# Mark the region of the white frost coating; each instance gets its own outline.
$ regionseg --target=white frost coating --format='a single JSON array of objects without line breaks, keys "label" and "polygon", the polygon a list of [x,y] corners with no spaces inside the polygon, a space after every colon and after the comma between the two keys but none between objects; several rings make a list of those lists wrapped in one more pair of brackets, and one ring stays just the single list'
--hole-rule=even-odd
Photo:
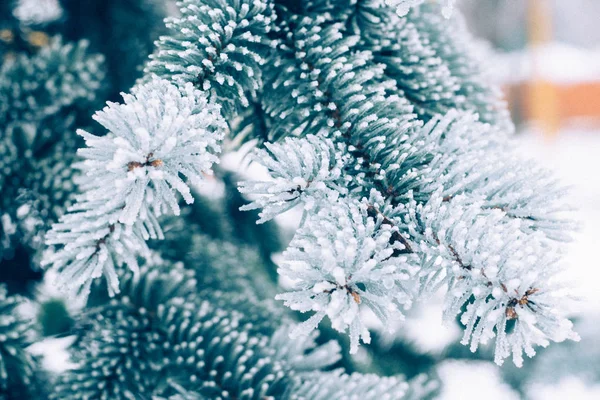
[{"label": "white frost coating", "polygon": [[187,203],[193,202],[189,186],[180,178],[185,177],[193,184],[200,184],[204,174],[209,173],[213,164],[218,161],[216,154],[220,152],[220,146],[226,127],[219,113],[219,106],[209,103],[205,95],[190,84],[185,85],[182,91],[165,80],[157,80],[134,89],[133,94],[124,94],[124,104],[111,103],[93,117],[110,131],[107,136],[97,136],[81,130],[77,132],[86,140],[87,148],[80,149],[78,153],[86,159],[81,166],[86,176],[81,186],[85,192],[85,200],[104,199],[111,208],[124,204],[118,221],[131,226],[139,217],[144,204],[158,217],[168,209],[175,214],[179,214],[179,207],[174,192],[179,192]]},{"label": "white frost coating", "polygon": [[[542,233],[527,233],[521,228],[522,220],[507,218],[503,210],[481,208],[485,201],[460,195],[448,200],[438,190],[426,204],[409,206],[407,225],[414,247],[421,258],[419,285],[421,293],[432,292],[443,286],[447,287],[444,316],[446,320],[453,320],[466,302],[467,307],[460,320],[466,327],[462,343],[469,344],[472,351],[476,351],[480,343],[485,343],[496,336],[495,362],[499,364],[512,353],[514,364],[521,367],[523,350],[530,357],[535,354],[534,346],[547,346],[549,341],[578,340],[577,334],[572,331],[572,323],[563,316],[565,297],[560,295],[561,287],[556,285],[556,275],[560,270],[560,257]],[[506,324],[515,324],[510,330]]]},{"label": "white frost coating", "polygon": [[462,343],[473,349],[497,336],[495,362],[500,363],[511,354],[516,365],[523,365],[522,353],[533,356],[535,346],[546,346],[550,341],[577,340],[570,321],[563,316],[568,298],[555,283],[560,266],[562,244],[568,237],[573,224],[561,218],[563,191],[546,172],[511,155],[505,136],[490,125],[479,122],[475,114],[451,112],[444,116],[434,118],[417,133],[430,145],[433,156],[428,164],[419,171],[421,200],[411,200],[413,192],[406,192],[406,201],[395,205],[377,190],[371,189],[368,195],[351,187],[350,192],[343,184],[350,160],[341,155],[347,149],[340,147],[336,156],[332,142],[312,136],[267,146],[270,152],[260,151],[259,161],[270,170],[273,181],[241,184],[243,191],[259,197],[244,209],[263,208],[262,220],[269,219],[298,203],[305,204],[305,219],[285,255],[278,273],[294,285],[293,291],[278,296],[287,306],[303,312],[314,311],[313,315],[291,333],[294,337],[316,328],[326,315],[336,330],[350,331],[352,350],[356,352],[360,338],[367,343],[370,335],[360,319],[360,308],[369,307],[388,328],[390,320],[402,316],[398,305],[408,306],[412,297],[425,298],[441,288],[447,289],[443,315],[451,321],[467,307],[461,318],[466,328]]},{"label": "white frost coating", "polygon": [[[427,0],[385,0],[385,3],[390,6],[395,7],[398,15],[403,16],[407,15],[411,8],[416,7],[425,2]],[[449,18],[452,16],[457,0],[436,0],[442,4],[442,14],[445,18]]]},{"label": "white frost coating", "polygon": [[314,315],[291,332],[292,337],[309,334],[325,316],[329,316],[333,328],[341,332],[350,332],[351,353],[357,352],[360,338],[365,343],[369,343],[371,335],[361,320],[360,311],[364,308],[370,309],[389,330],[395,320],[403,317],[399,307],[410,304],[410,298],[404,284],[410,275],[403,267],[406,263],[402,256],[395,256],[395,252],[404,250],[402,242],[391,239],[395,228],[382,223],[382,218],[369,216],[368,205],[356,202],[337,202],[310,216],[296,234],[289,247],[284,253],[279,273],[295,282],[292,291],[278,295],[276,299],[282,300],[291,308],[302,312],[315,311]]},{"label": "white frost coating", "polygon": [[564,202],[566,190],[550,172],[542,168],[535,163],[515,155],[506,133],[491,125],[479,122],[476,114],[451,111],[443,117],[433,118],[423,129],[428,137],[436,146],[434,150],[436,156],[430,163],[422,178],[423,190],[427,192],[434,192],[440,188],[444,197],[451,198],[460,194],[467,194],[484,200],[481,207],[491,209],[499,209],[505,211],[508,216],[522,221],[521,228],[525,231],[534,232],[538,231],[559,242],[569,241],[575,224],[567,218],[571,209]]},{"label": "white frost coating", "polygon": [[110,131],[106,136],[96,136],[84,131],[77,132],[85,139],[87,147],[78,151],[85,160],[77,165],[83,172],[78,182],[81,192],[76,203],[47,234],[46,243],[57,247],[48,249],[41,263],[50,266],[59,272],[58,280],[67,288],[89,291],[92,280],[103,275],[107,278],[109,294],[119,292],[116,267],[126,263],[132,270],[137,270],[136,256],[149,254],[145,241],[149,238],[162,238],[162,233],[157,218],[166,213],[180,214],[176,193],[180,193],[188,204],[193,201],[189,187],[183,178],[196,185],[215,163],[226,128],[218,106],[209,103],[204,93],[194,89],[190,83],[181,90],[164,80],[154,80],[134,89],[131,94],[124,94],[124,104],[111,103],[93,117]]},{"label": "white frost coating", "polygon": [[38,24],[51,22],[56,20],[62,16],[63,11],[58,0],[19,0],[15,8],[14,13],[15,17],[25,24]]},{"label": "white frost coating", "polygon": [[273,180],[266,182],[240,182],[240,191],[246,194],[257,195],[256,200],[251,203],[240,208],[242,210],[262,209],[258,223],[263,223],[301,203],[307,209],[311,209],[316,203],[327,198],[331,201],[335,201],[340,194],[345,192],[344,185],[340,183],[341,169],[343,165],[340,153],[336,151],[332,141],[328,139],[321,139],[312,135],[308,135],[305,140],[288,138],[281,144],[265,144],[266,150],[257,150],[254,157],[263,165],[268,168]]}]

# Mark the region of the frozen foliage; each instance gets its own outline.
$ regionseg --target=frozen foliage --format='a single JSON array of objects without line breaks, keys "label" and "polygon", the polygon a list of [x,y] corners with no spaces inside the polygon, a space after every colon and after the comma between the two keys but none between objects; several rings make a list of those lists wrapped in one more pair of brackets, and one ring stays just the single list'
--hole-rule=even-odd
[{"label": "frozen foliage", "polygon": [[[578,336],[571,331],[572,323],[560,315],[564,298],[553,280],[558,269],[559,257],[541,234],[525,234],[520,227],[521,221],[507,218],[503,211],[497,209],[485,210],[476,200],[460,196],[447,200],[437,191],[426,204],[409,207],[408,230],[413,242],[412,247],[421,257],[420,291],[431,292],[443,285],[448,288],[444,312],[446,320],[452,320],[466,302],[467,306],[460,319],[466,327],[463,344],[471,343],[471,350],[475,351],[480,343],[485,343],[497,334],[495,360],[499,364],[512,353],[515,364],[521,367],[523,349],[531,358],[535,353],[533,345],[547,346],[550,340],[558,342],[568,339],[578,340]],[[511,333],[507,332],[507,321],[515,322]]]},{"label": "frozen foliage", "polygon": [[[548,173],[512,155],[507,139],[512,127],[497,89],[487,81],[458,12],[448,15],[455,1],[341,0],[181,0],[146,66],[141,65],[157,14],[147,0],[97,1],[98,18],[85,14],[91,8],[75,0],[61,0],[65,17],[54,24],[72,37],[90,36],[91,46],[107,53],[109,84],[104,78],[100,57],[87,55],[85,43],[26,46],[25,55],[10,47],[0,73],[0,177],[0,248],[13,249],[23,263],[50,268],[59,286],[82,295],[83,309],[75,317],[70,369],[54,377],[43,393],[21,398],[178,399],[413,399],[431,396],[434,385],[418,374],[438,362],[433,357],[426,368],[397,357],[397,349],[383,355],[379,329],[395,329],[410,305],[444,289],[443,316],[466,325],[462,342],[473,350],[495,340],[497,364],[511,356],[517,365],[549,342],[578,338],[561,310],[569,299],[558,280],[563,242],[568,238],[573,224],[563,219],[562,189]],[[25,357],[30,325],[21,319],[4,291],[0,295],[0,342],[0,372],[0,391],[15,384],[35,389],[40,381],[34,359]],[[258,144],[253,158],[269,170],[270,180],[239,184],[234,173],[215,166],[228,132],[232,132],[231,148],[245,140]],[[284,239],[270,220],[296,206],[304,215],[287,249],[281,254]],[[94,115],[98,126],[88,126],[100,91],[124,89],[143,68],[145,74],[120,104],[112,103]],[[132,35],[123,25],[110,34],[108,21],[128,19],[129,12],[143,14]],[[23,36],[2,30],[0,40],[4,43]],[[40,255],[37,244],[43,235],[47,245]],[[379,371],[383,376],[357,374],[360,370]],[[194,194],[194,189],[207,178],[213,181]],[[395,375],[406,372],[418,377],[411,381]]]},{"label": "frozen foliage", "polygon": [[[45,226],[54,221],[57,212],[65,207],[60,194],[65,192],[60,184],[54,185],[60,178],[70,174],[68,169],[63,169],[57,174],[49,174],[50,168],[56,168],[59,161],[66,162],[72,160],[74,125],[77,121],[87,119],[95,107],[104,75],[102,57],[88,52],[88,42],[66,43],[56,36],[32,54],[18,53],[12,58],[8,57],[0,67],[0,193],[0,259],[10,256],[18,245],[22,244],[29,248],[38,249]],[[72,195],[73,184],[67,181],[64,188]],[[23,212],[25,204],[33,212]]]},{"label": "frozen foliage", "polygon": [[13,160],[13,167],[17,167],[13,174],[8,175],[10,184],[3,188],[0,200],[0,208],[4,212],[0,218],[0,258],[14,254],[14,248],[20,244],[36,252],[35,257],[37,259],[44,247],[44,234],[72,202],[75,196],[73,179],[77,172],[69,167],[74,158],[74,146],[66,141],[54,145],[50,151],[46,150],[44,158],[20,160],[26,167]]},{"label": "frozen foliage", "polygon": [[289,135],[323,134],[332,138],[343,137],[346,142],[372,158],[387,157],[395,166],[400,152],[382,153],[381,149],[388,143],[398,143],[409,127],[420,124],[414,118],[411,105],[400,95],[394,82],[384,77],[384,65],[373,62],[373,53],[358,48],[359,36],[345,34],[343,23],[330,23],[326,17],[319,14],[313,17],[290,16],[290,26],[284,26],[285,38],[280,45],[277,53],[265,67],[268,72],[269,79],[265,79],[265,92],[269,94],[263,97],[262,106],[270,125],[267,137],[273,142]]},{"label": "frozen foliage", "polygon": [[435,156],[423,171],[421,192],[431,193],[441,189],[442,196],[448,199],[460,194],[470,195],[482,200],[481,208],[503,210],[509,218],[522,219],[521,228],[527,231],[540,231],[550,238],[559,241],[568,241],[575,225],[565,216],[570,209],[564,202],[565,189],[552,174],[535,163],[516,156],[505,132],[494,126],[478,122],[475,114],[452,111],[441,117],[434,117],[422,130],[422,135],[434,145],[430,150]]},{"label": "frozen foliage", "polygon": [[61,17],[63,11],[58,0],[18,0],[18,4],[14,11],[15,16],[24,23],[29,24],[38,24],[51,22]]},{"label": "frozen foliage", "polygon": [[269,347],[274,349],[274,358],[282,362],[288,363],[296,371],[300,373],[309,373],[330,367],[336,363],[341,359],[340,346],[336,341],[331,341],[319,346],[316,341],[318,334],[314,331],[298,340],[294,341],[289,340],[290,327],[283,326],[274,332],[270,339]]},{"label": "frozen foliage", "polygon": [[460,88],[458,80],[453,74],[446,62],[439,57],[426,38],[418,31],[416,26],[406,18],[400,17],[386,7],[381,7],[379,2],[363,2],[352,20],[353,31],[360,35],[361,39],[358,47],[372,52],[376,62],[385,65],[384,75],[394,80],[405,97],[414,105],[416,113],[423,118],[427,119],[438,113],[444,113],[455,107],[457,92]]},{"label": "frozen foliage", "polygon": [[10,176],[14,171],[17,164],[18,156],[18,150],[12,141],[6,140],[2,140],[0,147],[0,189],[3,189],[6,178]]},{"label": "frozen foliage", "polygon": [[[496,335],[496,363],[512,354],[515,364],[522,365],[522,350],[532,357],[535,346],[577,338],[571,329],[571,323],[560,314],[565,298],[554,277],[560,269],[560,241],[567,239],[572,223],[562,219],[562,191],[544,171],[511,155],[504,135],[491,125],[482,123],[472,114],[452,111],[443,117],[435,117],[412,134],[422,140],[428,163],[413,164],[412,174],[417,190],[391,197],[374,189],[364,196],[362,190],[334,190],[355,168],[349,157],[344,157],[345,146],[338,149],[335,180],[330,182],[302,170],[303,161],[311,165],[329,165],[334,147],[330,140],[312,136],[302,139],[287,139],[279,145],[267,145],[272,154],[260,150],[260,162],[271,170],[274,181],[242,184],[242,190],[261,196],[247,208],[264,207],[269,218],[301,202],[305,204],[305,219],[284,255],[279,272],[292,282],[292,291],[278,296],[289,307],[303,312],[314,311],[314,315],[291,333],[296,336],[314,329],[326,314],[336,330],[350,330],[352,351],[356,351],[360,337],[367,343],[370,336],[360,321],[359,308],[370,308],[385,325],[402,316],[398,306],[409,305],[414,295],[418,300],[444,287],[447,291],[444,315],[450,321],[467,305],[461,320],[466,326],[463,343],[470,343],[472,351]],[[321,189],[305,190],[313,175]]]},{"label": "frozen foliage", "polygon": [[[394,377],[382,377],[372,374],[360,375],[362,374],[354,374],[350,375],[342,374],[338,371],[335,371],[324,374],[314,375],[313,379],[306,381],[297,390],[302,397],[301,398],[318,400],[335,399],[361,399],[370,400],[383,399],[387,400],[404,398],[408,390],[409,386],[407,382],[401,379]],[[349,397],[346,393],[350,393]]]},{"label": "frozen foliage", "polygon": [[157,218],[166,213],[180,214],[176,193],[180,194],[187,203],[194,202],[189,187],[182,177],[192,184],[198,184],[216,161],[226,127],[217,106],[208,102],[203,93],[193,88],[190,83],[180,90],[165,80],[156,80],[133,90],[133,95],[124,95],[124,104],[111,103],[93,117],[110,131],[106,136],[96,136],[84,131],[78,131],[88,146],[78,152],[85,159],[79,164],[82,174],[79,185],[83,193],[77,197],[77,202],[47,235],[47,244],[59,246],[56,252],[48,252],[43,263],[61,271],[60,282],[67,286],[77,288],[84,284],[87,292],[92,279],[106,275],[110,293],[119,292],[115,267],[125,263],[131,268],[137,268],[136,255],[147,253],[144,241],[149,238],[162,238],[162,233]]},{"label": "frozen foliage", "polygon": [[340,372],[323,375],[337,380],[320,382],[318,370],[329,367],[340,358],[339,347],[334,341],[318,346],[312,336],[289,342],[286,326],[272,333],[258,330],[249,322],[250,316],[231,309],[215,307],[210,301],[202,300],[195,296],[195,282],[180,265],[169,265],[155,258],[152,265],[142,267],[139,275],[127,274],[123,281],[123,290],[119,295],[87,314],[82,322],[94,328],[82,332],[74,350],[76,368],[61,374],[50,399],[74,399],[84,397],[114,399],[126,399],[138,397],[180,399],[211,398],[245,398],[310,399],[310,384],[318,381],[323,393],[335,394],[336,398],[351,398],[354,389],[340,384],[354,379],[370,383],[365,388],[377,387],[381,390],[408,386],[399,378],[380,378],[370,375],[347,375]]},{"label": "frozen foliage", "polygon": [[183,0],[178,3],[182,16],[167,18],[167,25],[170,35],[161,37],[157,44],[157,49],[146,69],[147,74],[156,74],[162,77],[172,79],[179,84],[190,82],[199,88],[211,92],[211,99],[220,103],[228,117],[240,107],[246,107],[261,85],[261,72],[260,67],[264,62],[264,53],[268,51],[270,42],[265,35],[272,29],[273,16],[270,3],[264,0]]},{"label": "frozen foliage", "polygon": [[468,30],[465,21],[460,13],[454,13],[448,20],[441,15],[439,5],[435,2],[424,2],[419,8],[408,14],[405,18],[414,25],[423,43],[439,57],[449,70],[458,87],[453,93],[452,108],[476,113],[481,121],[489,123],[498,127],[504,132],[512,132],[514,128],[503,94],[490,78],[487,69],[486,55],[478,46],[475,40]]},{"label": "frozen foliage", "polygon": [[[139,216],[144,202],[151,204],[150,208],[157,217],[168,209],[177,216],[180,212],[174,193],[179,192],[187,203],[193,203],[189,186],[179,176],[183,176],[192,184],[199,184],[217,160],[216,154],[220,152],[220,144],[225,132],[224,122],[219,113],[219,107],[209,102],[203,94],[188,84],[181,91],[166,81],[158,80],[134,90],[132,95],[124,94],[124,104],[111,103],[93,117],[109,131],[109,135],[97,136],[84,131],[77,132],[86,140],[87,147],[78,152],[85,159],[81,167],[86,175],[81,187],[88,201],[106,201],[108,210],[123,206],[118,221],[131,226]],[[112,182],[114,191],[106,191],[105,182]]]},{"label": "frozen foliage", "polygon": [[328,315],[334,329],[343,332],[349,331],[352,354],[357,351],[360,339],[367,344],[370,340],[370,335],[361,318],[360,311],[364,308],[371,310],[389,329],[394,319],[403,317],[399,308],[411,301],[404,284],[410,276],[402,266],[402,257],[396,257],[405,247],[400,240],[394,240],[395,229],[382,221],[382,217],[372,218],[366,204],[341,202],[320,210],[317,214],[311,215],[297,233],[285,253],[279,273],[293,282],[292,291],[276,296],[294,310],[316,312],[308,320],[300,325],[291,333],[292,338],[306,334],[316,327],[324,317]]},{"label": "frozen foliage", "polygon": [[283,144],[265,144],[267,150],[257,149],[255,158],[263,165],[267,167],[274,181],[264,182],[242,182],[239,187],[242,193],[251,194],[259,196],[255,201],[242,207],[241,210],[262,209],[258,223],[263,223],[301,203],[307,210],[312,208],[321,201],[335,201],[340,193],[345,191],[345,184],[340,180],[342,164],[341,155],[337,150],[331,140],[322,140],[310,134],[304,142],[287,138]]},{"label": "frozen foliage", "polygon": [[430,398],[436,389],[436,385],[425,381],[421,375],[408,382],[400,377],[384,377],[373,374],[343,374],[339,369],[330,372],[309,375],[307,379],[300,383],[295,390],[300,399],[323,400],[333,399],[348,400],[377,400],[381,399],[388,400],[398,399],[415,400]]}]

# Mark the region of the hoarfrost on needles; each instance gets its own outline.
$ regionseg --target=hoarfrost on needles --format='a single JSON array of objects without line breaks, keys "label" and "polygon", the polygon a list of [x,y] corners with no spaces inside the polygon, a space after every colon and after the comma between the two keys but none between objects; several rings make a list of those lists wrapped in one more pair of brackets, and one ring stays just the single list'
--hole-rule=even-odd
[{"label": "hoarfrost on needles", "polygon": [[340,180],[343,163],[341,154],[336,149],[332,141],[328,139],[322,139],[309,134],[304,140],[288,138],[281,144],[271,143],[265,145],[266,150],[258,149],[255,154],[255,159],[268,168],[273,180],[266,182],[256,182],[246,181],[240,183],[240,192],[256,196],[256,200],[240,209],[244,210],[261,209],[259,223],[263,223],[301,203],[307,210],[311,208],[322,199],[327,198],[334,201],[341,192],[345,192],[345,185]]},{"label": "hoarfrost on needles", "polygon": [[[563,316],[563,305],[567,300],[555,283],[560,266],[561,243],[573,225],[560,218],[563,190],[543,171],[511,155],[505,137],[470,113],[450,112],[434,119],[417,131],[432,144],[435,155],[427,165],[415,171],[420,183],[419,199],[413,198],[412,190],[404,193],[402,202],[393,201],[374,188],[354,188],[347,175],[351,163],[343,145],[321,137],[289,138],[257,152],[257,160],[270,170],[272,181],[241,183],[242,192],[256,196],[254,201],[241,209],[262,208],[260,223],[300,203],[304,204],[304,218],[281,263],[279,273],[293,284],[292,290],[277,297],[292,309],[315,313],[292,331],[292,336],[309,333],[327,315],[335,329],[350,333],[352,353],[356,351],[360,340],[367,343],[370,336],[361,319],[361,312],[369,308],[387,327],[395,319],[402,318],[400,307],[408,307],[413,300],[425,300],[440,289],[446,290],[444,318],[452,322],[459,313],[466,330],[462,342],[473,350],[496,337],[495,361],[500,364],[511,354],[516,365],[523,365],[522,353],[533,356],[535,346],[546,346],[550,341],[577,340],[570,321]],[[518,177],[506,170],[510,164],[518,170]]]},{"label": "hoarfrost on needles", "polygon": [[179,214],[178,192],[188,204],[194,201],[188,183],[198,184],[218,160],[217,156],[227,126],[220,114],[220,108],[208,101],[206,95],[189,84],[179,88],[164,80],[156,79],[134,89],[131,94],[124,94],[124,104],[110,103],[93,117],[109,131],[107,135],[97,136],[82,130],[77,131],[85,140],[87,146],[78,152],[85,159],[77,165],[83,171],[78,182],[81,192],[76,203],[47,234],[47,243],[55,246],[46,253],[43,263],[61,271],[58,279],[63,285],[76,288],[83,285],[84,291],[88,290],[92,280],[103,275],[108,279],[110,293],[118,292],[117,266],[124,264],[135,270],[137,266],[136,256],[148,253],[145,239],[163,237],[157,218],[168,213]]},{"label": "hoarfrost on needles", "polygon": [[[111,103],[93,117],[107,129],[110,134],[98,137],[80,129],[78,133],[85,139],[87,147],[78,151],[85,159],[81,166],[86,176],[81,185],[86,192],[84,196],[87,200],[105,200],[112,209],[124,205],[119,215],[119,222],[131,225],[136,221],[144,205],[157,216],[169,210],[178,216],[179,208],[174,192],[179,192],[187,203],[193,202],[189,186],[183,181],[182,176],[193,184],[200,184],[204,174],[210,173],[213,164],[219,161],[217,157],[226,127],[219,113],[219,106],[209,103],[204,93],[194,89],[192,84],[186,84],[181,90],[164,80],[158,80],[136,88],[132,94],[124,94],[124,104]],[[111,192],[104,183],[110,183]]]},{"label": "hoarfrost on needles", "polygon": [[394,228],[381,222],[381,218],[372,218],[369,214],[367,205],[359,202],[339,202],[310,216],[296,234],[289,247],[284,253],[279,273],[294,282],[292,290],[276,297],[290,307],[301,312],[314,311],[314,315],[291,332],[291,336],[306,335],[315,328],[326,315],[330,318],[333,328],[341,332],[350,332],[351,354],[357,351],[360,339],[365,343],[370,343],[370,335],[361,318],[362,308],[370,309],[387,328],[393,327],[393,321],[403,317],[400,307],[411,302],[404,284],[410,277],[402,258],[394,255],[405,247],[399,242],[392,239]]}]

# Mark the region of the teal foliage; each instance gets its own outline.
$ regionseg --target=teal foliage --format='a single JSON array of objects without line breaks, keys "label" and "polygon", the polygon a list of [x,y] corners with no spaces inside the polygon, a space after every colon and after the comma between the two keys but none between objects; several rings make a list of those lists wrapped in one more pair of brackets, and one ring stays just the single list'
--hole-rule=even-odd
[{"label": "teal foliage", "polygon": [[408,100],[414,105],[415,111],[422,118],[426,120],[437,114],[441,114],[457,107],[456,100],[459,88],[458,79],[452,75],[452,70],[436,52],[431,42],[420,33],[414,24],[406,18],[399,17],[392,7],[382,7],[375,1],[358,1],[356,10],[350,22],[352,30],[361,36],[360,46],[372,52],[375,62],[385,65],[385,75],[396,81],[399,89]]},{"label": "teal foliage", "polygon": [[15,59],[4,62],[0,68],[0,151],[3,155],[0,185],[3,195],[0,201],[0,238],[0,258],[9,257],[20,243],[28,248],[39,249],[43,234],[49,226],[64,210],[69,203],[68,198],[73,195],[73,171],[68,167],[74,158],[78,142],[74,134],[75,126],[89,122],[90,114],[99,104],[98,100],[102,97],[104,73],[102,56],[89,53],[87,42],[65,43],[57,36],[45,47],[30,55],[24,53],[17,55]]},{"label": "teal foliage", "polygon": [[[192,223],[182,224],[179,218],[165,226],[165,240],[155,243],[155,247],[161,254],[174,260],[182,260],[186,269],[192,271],[197,283],[197,292],[200,297],[210,298],[212,303],[220,308],[233,309],[243,314],[259,330],[273,332],[286,320],[291,322],[291,316],[284,310],[274,304],[273,299],[276,293],[275,284],[270,278],[267,264],[256,247],[232,242],[224,238],[212,237],[203,231],[199,225]],[[214,214],[207,210],[203,215],[214,218]],[[229,223],[234,220],[221,218]],[[197,213],[199,207],[193,207]]]},{"label": "teal foliage", "polygon": [[119,100],[121,91],[130,89],[138,78],[142,76],[143,66],[154,47],[154,41],[166,31],[163,21],[167,14],[166,2],[158,0],[88,0],[84,2],[77,0],[59,0],[62,7],[64,16],[58,29],[68,41],[76,41],[84,39],[88,41],[92,50],[103,55],[106,61],[106,72],[107,78],[105,82],[106,98],[113,101]]},{"label": "teal foliage", "polygon": [[212,99],[222,105],[225,117],[230,118],[243,107],[247,107],[261,85],[261,66],[265,61],[265,55],[269,52],[270,42],[267,36],[272,27],[273,17],[272,6],[266,1],[243,0],[237,1],[210,0],[201,2],[194,0],[184,0],[179,3],[181,16],[169,18],[166,24],[170,34],[162,37],[157,43],[157,48],[145,70],[146,74],[155,74],[164,78],[169,78],[179,83],[191,82],[199,88],[210,92]]},{"label": "teal foliage", "polygon": [[88,53],[88,43],[84,41],[77,43],[63,43],[60,37],[56,37],[46,46],[33,55],[20,54],[15,60],[4,62],[0,71],[0,123],[3,128],[3,140],[11,140],[24,157],[37,156],[48,144],[56,141],[79,119],[89,120],[89,115],[98,106],[97,95],[104,77],[103,62],[102,56]]},{"label": "teal foliage", "polygon": [[19,295],[8,295],[5,285],[0,285],[0,399],[27,399],[42,398],[36,396],[44,396],[44,378],[37,359],[26,350],[34,339],[33,322],[22,315],[19,307],[27,301]]},{"label": "teal foliage", "polygon": [[35,252],[40,249],[44,232],[64,211],[74,193],[72,179],[75,173],[68,167],[74,158],[78,143],[73,132],[77,125],[87,123],[90,114],[99,104],[98,100],[102,97],[104,73],[103,60],[101,56],[89,53],[87,42],[64,43],[59,36],[51,39],[49,44],[31,53],[25,51],[4,62],[0,68],[0,151],[2,155],[0,185],[3,195],[0,199],[0,259],[12,257],[17,247],[21,246]]},{"label": "teal foliage", "polygon": [[161,272],[157,269],[137,277],[131,276],[123,282],[124,294],[92,309],[85,319],[78,321],[75,329],[81,333],[73,354],[74,361],[80,363],[78,368],[60,376],[54,388],[52,398],[62,399],[93,398],[109,399],[130,398],[135,395],[147,395],[159,379],[160,368],[167,362],[164,352],[165,335],[156,325],[156,315],[159,311],[159,307],[164,307],[172,297],[189,297],[194,286],[181,271],[174,269],[168,272]]},{"label": "teal foliage", "polygon": [[378,387],[383,393],[397,393],[400,388],[406,390],[407,384],[399,378],[381,378],[359,374],[348,376],[340,371],[319,375],[315,371],[327,368],[339,359],[339,347],[334,341],[317,347],[312,337],[292,342],[287,339],[287,329],[271,330],[253,326],[251,314],[222,303],[223,307],[214,306],[209,292],[196,293],[196,282],[181,265],[167,263],[157,258],[154,265],[142,267],[139,276],[133,276],[129,271],[123,279],[122,292],[114,298],[89,310],[78,322],[78,338],[73,352],[77,367],[59,376],[51,398],[62,399],[96,398],[125,399],[143,396],[162,398],[215,398],[258,399],[271,396],[280,399],[309,399],[311,386],[318,382],[323,394],[335,395],[337,399],[349,395],[353,389],[344,383],[353,380],[369,382],[364,388]]}]

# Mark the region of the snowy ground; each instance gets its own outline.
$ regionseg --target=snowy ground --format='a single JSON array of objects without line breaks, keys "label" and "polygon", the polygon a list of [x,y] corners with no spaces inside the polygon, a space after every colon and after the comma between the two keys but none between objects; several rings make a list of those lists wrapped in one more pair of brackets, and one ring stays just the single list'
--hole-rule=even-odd
[{"label": "snowy ground", "polygon": [[529,81],[534,77],[559,84],[564,84],[599,81],[600,77],[600,47],[593,50],[579,48],[568,44],[557,42],[551,42],[534,49],[526,49],[518,52],[494,54],[494,61],[490,71],[493,79],[504,84],[512,84]]}]

